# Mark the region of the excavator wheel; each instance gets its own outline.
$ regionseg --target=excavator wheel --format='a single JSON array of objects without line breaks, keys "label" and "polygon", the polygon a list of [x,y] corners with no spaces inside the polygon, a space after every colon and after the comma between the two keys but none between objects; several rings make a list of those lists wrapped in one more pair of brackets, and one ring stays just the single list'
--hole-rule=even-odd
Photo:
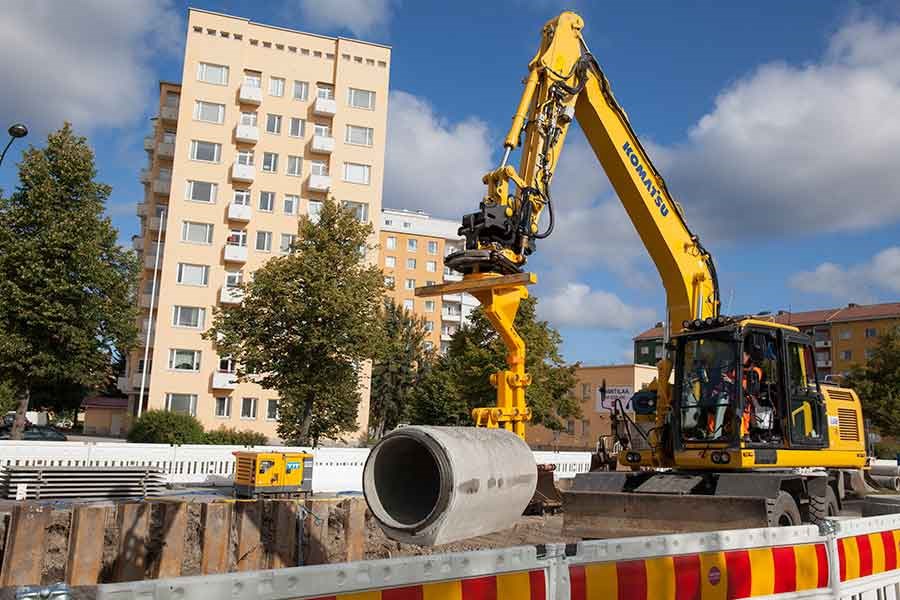
[{"label": "excavator wheel", "polygon": [[799,509],[794,499],[788,492],[781,490],[776,498],[767,500],[768,525],[771,527],[786,526],[795,526],[803,524]]},{"label": "excavator wheel", "polygon": [[826,492],[824,497],[810,497],[809,512],[810,522],[816,524],[822,521],[827,517],[836,516],[839,511],[837,499],[832,487],[829,484],[826,488]]}]

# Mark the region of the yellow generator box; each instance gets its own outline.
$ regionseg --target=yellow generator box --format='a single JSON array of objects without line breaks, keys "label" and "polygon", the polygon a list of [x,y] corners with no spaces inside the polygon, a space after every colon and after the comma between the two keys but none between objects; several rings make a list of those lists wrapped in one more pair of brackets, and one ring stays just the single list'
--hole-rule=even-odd
[{"label": "yellow generator box", "polygon": [[288,495],[312,491],[313,454],[298,452],[267,452],[237,451],[233,453],[236,458],[234,488],[236,496],[249,498],[265,495]]}]

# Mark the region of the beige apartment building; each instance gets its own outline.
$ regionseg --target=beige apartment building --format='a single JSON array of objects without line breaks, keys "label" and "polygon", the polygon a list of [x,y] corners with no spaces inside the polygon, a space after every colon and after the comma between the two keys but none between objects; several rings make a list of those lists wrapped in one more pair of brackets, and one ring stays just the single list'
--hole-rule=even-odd
[{"label": "beige apartment building", "polygon": [[[376,44],[312,34],[255,23],[246,19],[190,9],[182,82],[160,84],[159,112],[152,134],[144,140],[150,163],[141,174],[146,196],[138,206],[142,233],[133,240],[144,264],[140,298],[143,334],[152,324],[143,409],[166,409],[192,413],[208,428],[226,426],[259,431],[274,439],[276,435],[277,395],[254,384],[234,382],[234,362],[220,355],[200,336],[210,323],[214,307],[242,301],[234,285],[246,280],[268,259],[286,252],[296,233],[299,215],[315,216],[327,194],[353,209],[361,221],[373,220],[377,232],[381,206],[391,48]],[[142,347],[129,357],[127,375],[119,385],[129,393],[132,415],[136,410],[144,364]],[[368,371],[361,380],[364,400],[359,415],[360,434],[365,432],[368,415]]]},{"label": "beige apartment building", "polygon": [[468,294],[453,294],[424,298],[415,297],[414,292],[416,287],[451,281],[461,281],[462,275],[444,266],[444,256],[464,248],[464,238],[458,235],[459,222],[435,218],[422,211],[383,209],[381,216],[379,261],[385,275],[389,296],[408,310],[425,319],[426,327],[430,332],[430,346],[445,351],[452,336],[467,319],[472,309],[478,305],[477,299]]}]

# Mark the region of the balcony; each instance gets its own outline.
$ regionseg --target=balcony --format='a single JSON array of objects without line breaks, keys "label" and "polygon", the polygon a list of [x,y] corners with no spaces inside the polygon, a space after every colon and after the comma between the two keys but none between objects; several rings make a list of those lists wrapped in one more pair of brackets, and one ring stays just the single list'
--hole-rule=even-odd
[{"label": "balcony", "polygon": [[151,152],[154,150],[155,144],[155,140],[153,136],[147,136],[144,138],[143,145],[144,149]]},{"label": "balcony", "polygon": [[333,116],[336,114],[337,106],[336,101],[332,99],[319,98],[317,97],[314,104],[313,113],[319,116]]},{"label": "balcony", "polygon": [[316,135],[312,137],[311,146],[312,152],[328,154],[332,153],[334,149],[334,138],[329,136],[324,136]]},{"label": "balcony", "polygon": [[144,247],[144,238],[140,236],[134,236],[132,239],[132,243],[133,249],[139,251],[143,251]]},{"label": "balcony", "polygon": [[815,347],[818,348],[828,348],[832,347],[832,341],[830,340],[816,340],[815,343]]},{"label": "balcony", "polygon": [[174,157],[174,143],[170,143],[160,142],[156,148],[157,154],[161,157],[170,159]]},{"label": "balcony", "polygon": [[151,173],[150,169],[142,169],[140,172],[140,180],[141,182],[146,184],[150,182],[151,178]]},{"label": "balcony", "polygon": [[327,175],[310,174],[308,182],[308,188],[313,191],[327,192],[331,186],[331,177]]},{"label": "balcony", "polygon": [[145,203],[144,202],[140,202],[136,204],[136,210],[137,216],[146,216],[147,212],[147,208]]},{"label": "balcony", "polygon": [[151,304],[151,294],[145,294],[140,295],[139,305],[141,308],[145,308],[149,309]]},{"label": "balcony", "polygon": [[148,229],[152,231],[166,231],[166,223],[164,219],[160,217],[154,217],[149,219],[148,224]]},{"label": "balcony", "polygon": [[820,368],[828,368],[832,367],[832,361],[829,359],[817,359],[816,362],[816,366]]},{"label": "balcony", "polygon": [[121,392],[126,393],[131,392],[130,378],[126,376],[122,376],[117,378],[117,387]]},{"label": "balcony", "polygon": [[171,185],[171,180],[165,179],[155,179],[152,187],[154,193],[166,196],[170,195]]},{"label": "balcony", "polygon": [[241,304],[243,297],[243,292],[239,287],[224,286],[220,291],[220,303],[225,304]]},{"label": "balcony", "polygon": [[163,106],[160,111],[160,118],[162,121],[177,122],[178,116],[178,107]]},{"label": "balcony", "polygon": [[[131,376],[131,384],[134,389],[139,390],[141,386],[142,372],[139,370]],[[149,389],[150,377],[150,372],[148,371],[145,382],[145,392],[148,387]]]},{"label": "balcony", "polygon": [[242,221],[246,222],[250,221],[252,214],[252,208],[248,205],[230,203],[228,209],[228,219],[235,221]]},{"label": "balcony", "polygon": [[240,86],[239,99],[240,103],[259,105],[262,101],[262,93],[260,87],[255,87],[245,84]]},{"label": "balcony", "polygon": [[238,163],[234,163],[232,167],[232,172],[231,177],[233,181],[253,182],[255,178],[255,167],[252,165],[247,165]]},{"label": "balcony", "polygon": [[227,262],[235,262],[246,263],[248,256],[248,250],[246,246],[237,246],[239,245],[226,244],[224,251],[224,260]]},{"label": "balcony", "polygon": [[235,138],[237,142],[252,143],[256,143],[259,139],[259,129],[257,126],[243,125],[239,124],[236,128],[235,133]]},{"label": "balcony", "polygon": [[146,269],[162,268],[163,253],[160,253],[159,258],[159,262],[160,263],[156,264],[156,253],[149,253],[144,259],[144,264]]},{"label": "balcony", "polygon": [[237,384],[236,375],[232,373],[215,371],[212,375],[212,388],[215,390],[232,390],[236,388]]}]

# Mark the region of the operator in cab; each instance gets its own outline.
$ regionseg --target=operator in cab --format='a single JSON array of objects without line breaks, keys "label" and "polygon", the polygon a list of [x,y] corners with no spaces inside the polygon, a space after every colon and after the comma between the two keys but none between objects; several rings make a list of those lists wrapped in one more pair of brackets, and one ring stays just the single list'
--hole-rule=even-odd
[{"label": "operator in cab", "polygon": [[[762,350],[755,351],[751,342],[748,338],[744,343],[742,358],[743,373],[742,386],[745,401],[741,418],[741,436],[746,442],[749,438],[750,427],[754,417],[760,407],[760,389],[763,378],[763,371],[758,360],[754,360],[754,355],[760,355]],[[726,375],[726,380],[734,381],[736,374],[733,370]]]}]

